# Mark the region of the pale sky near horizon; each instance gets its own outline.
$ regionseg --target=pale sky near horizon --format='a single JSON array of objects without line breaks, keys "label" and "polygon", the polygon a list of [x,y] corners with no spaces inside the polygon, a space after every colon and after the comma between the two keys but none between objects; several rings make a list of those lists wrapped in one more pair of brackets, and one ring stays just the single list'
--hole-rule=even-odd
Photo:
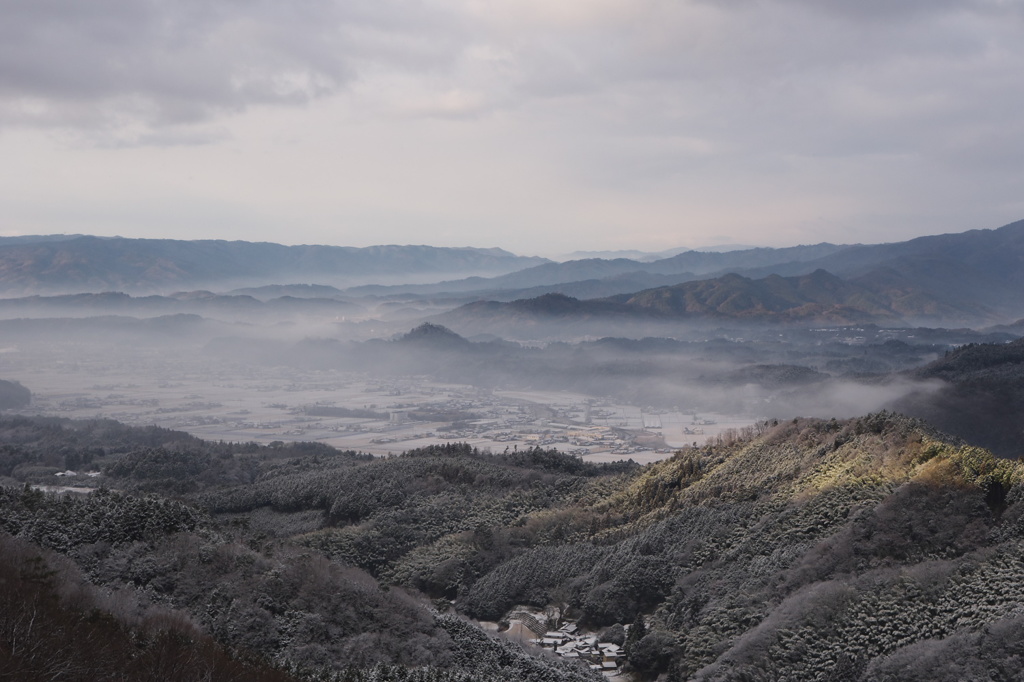
[{"label": "pale sky near horizon", "polygon": [[841,243],[898,241],[921,235],[998,227],[1024,216],[1024,0],[28,0],[0,0],[0,235],[71,233],[188,239],[208,238],[362,246],[389,243],[500,247],[524,254],[553,255],[577,250],[662,249],[732,243],[779,246],[826,241]]}]

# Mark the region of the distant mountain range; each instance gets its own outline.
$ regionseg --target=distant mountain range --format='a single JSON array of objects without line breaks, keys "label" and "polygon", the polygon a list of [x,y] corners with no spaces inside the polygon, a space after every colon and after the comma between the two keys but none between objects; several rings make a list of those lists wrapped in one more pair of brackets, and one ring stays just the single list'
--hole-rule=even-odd
[{"label": "distant mountain range", "polygon": [[346,285],[378,281],[429,281],[456,276],[504,274],[546,262],[543,258],[517,256],[501,249],[445,248],[426,246],[375,246],[362,248],[312,245],[294,246],[236,241],[104,238],[79,236],[63,239],[54,236],[9,238],[0,242],[0,294],[17,295],[118,291],[130,293],[164,293],[182,289],[227,288],[296,282]]},{"label": "distant mountain range", "polygon": [[[648,264],[620,259],[548,263],[485,281],[446,283],[454,290],[470,285],[494,287],[484,295],[505,305],[473,303],[437,319],[461,331],[500,333],[499,317],[512,324],[551,319],[592,319],[603,314],[640,321],[710,319],[765,322],[794,322],[838,324],[989,325],[1024,317],[1024,220],[996,229],[926,237],[896,244],[841,246],[825,244],[787,249],[763,249],[726,253],[687,252]],[[709,270],[719,274],[704,278],[698,275]],[[514,288],[529,282],[535,286],[523,289]],[[561,284],[554,283],[559,277],[570,280]],[[515,293],[527,293],[515,300]]]},{"label": "distant mountain range", "polygon": [[996,316],[986,306],[968,303],[916,287],[893,271],[888,279],[867,277],[845,280],[819,268],[810,274],[788,277],[773,274],[757,281],[733,273],[718,278],[653,289],[630,295],[620,295],[610,299],[676,316],[704,315],[754,319],[769,318],[784,321],[810,321],[848,324],[915,320],[992,320]]},{"label": "distant mountain range", "polygon": [[164,296],[157,295],[137,296],[113,292],[24,297],[0,299],[0,318],[62,317],[75,318],[112,315],[148,318],[170,315],[199,315],[226,321],[246,321],[273,318],[277,320],[307,316],[341,319],[355,315],[363,316],[366,311],[362,306],[348,301],[329,298],[307,298],[283,295],[278,297],[261,299],[247,295],[219,295],[206,291],[193,291]]},{"label": "distant mountain range", "polygon": [[922,319],[990,322],[997,318],[994,312],[981,304],[969,305],[921,290],[864,280],[845,280],[820,269],[806,275],[787,277],[772,275],[756,280],[734,274],[597,299],[582,300],[555,293],[509,302],[480,301],[468,304],[433,318],[463,333],[502,333],[517,326],[559,322],[567,325],[602,320],[617,324],[632,323],[648,325],[693,322],[782,323],[844,325],[868,324],[901,325]]},{"label": "distant mountain range", "polygon": [[628,289],[634,281],[649,281],[654,276],[661,284],[674,283],[776,265],[809,262],[851,247],[823,244],[790,247],[778,249],[760,248],[723,253],[690,251],[648,263],[619,257],[611,260],[592,258],[558,263],[547,262],[516,272],[491,278],[476,277],[421,286],[408,285],[356,287],[346,293],[381,295],[403,293],[414,293],[427,295],[476,293],[489,295],[505,292],[506,296],[549,286],[553,293],[566,293],[563,289],[570,286],[598,286],[615,281],[616,293],[629,293],[639,289]]},{"label": "distant mountain range", "polygon": [[[1012,322],[1024,316],[1024,220],[1000,228],[924,237],[900,243],[869,245],[816,244],[782,248],[756,248],[725,252],[687,251],[653,261],[589,258],[558,263],[493,249],[386,246],[367,247],[299,246],[244,242],[153,240],[86,237],[19,237],[0,240],[0,294],[8,296],[115,291],[139,294],[208,289],[233,294],[232,308],[277,300],[280,306],[293,299],[330,299],[340,303],[303,304],[323,309],[366,297],[381,313],[409,319],[469,303],[437,320],[461,332],[501,334],[501,324],[608,317],[656,323],[705,320],[847,324],[865,323],[958,326],[978,326]],[[209,309],[228,302],[207,300],[202,305]],[[160,311],[183,312],[179,302]]]},{"label": "distant mountain range", "polygon": [[649,252],[632,249],[613,251],[576,251],[556,260],[566,261],[595,258],[610,259],[624,258],[644,262],[650,262],[669,258],[687,251],[712,252],[722,252],[748,250],[759,248],[754,246],[733,244],[722,244],[695,248],[679,247],[656,252]]}]

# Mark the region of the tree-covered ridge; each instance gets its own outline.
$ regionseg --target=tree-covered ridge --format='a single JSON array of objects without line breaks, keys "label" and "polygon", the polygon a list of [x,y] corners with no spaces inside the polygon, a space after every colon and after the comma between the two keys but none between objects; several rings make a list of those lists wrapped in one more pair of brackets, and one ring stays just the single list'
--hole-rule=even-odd
[{"label": "tree-covered ridge", "polygon": [[98,467],[103,458],[112,455],[120,455],[140,449],[157,447],[178,448],[203,442],[189,434],[156,427],[131,427],[113,420],[101,419],[80,421],[58,418],[7,416],[0,418],[0,478],[16,476],[21,480],[41,480],[57,471]]},{"label": "tree-covered ridge", "polygon": [[[309,444],[259,446],[170,440],[159,446],[142,433],[135,446],[117,454],[98,453],[108,485],[149,490],[162,487],[179,495],[189,489],[192,503],[143,492],[127,493],[101,488],[86,496],[48,494],[25,486],[0,488],[0,530],[70,557],[95,585],[136,596],[143,608],[156,604],[182,610],[205,633],[235,651],[249,651],[305,680],[430,680],[468,682],[497,679],[583,680],[591,677],[562,664],[538,661],[517,647],[501,647],[484,637],[454,641],[448,631],[457,626],[425,609],[425,603],[401,591],[383,588],[369,575],[347,564],[329,560],[290,541],[290,536],[322,526],[326,510],[303,507],[304,496],[284,506],[298,512],[279,512],[270,507],[213,516],[193,502],[217,497],[202,491],[239,484],[236,478],[212,474],[243,470],[253,483],[236,488],[259,490],[266,481],[313,480],[333,471],[371,470],[379,460]],[[510,482],[500,475],[514,466],[498,466],[493,472],[471,468],[485,457],[459,445],[426,454],[417,453],[401,461],[416,465],[430,465],[441,451],[449,455],[442,473],[464,482],[492,475],[496,486]],[[68,426],[91,433],[105,424],[56,424],[42,419],[33,435],[33,419],[17,424],[18,444],[32,451],[54,427],[59,442]],[[558,453],[548,453],[537,471],[553,477],[543,467],[559,469]]]},{"label": "tree-covered ridge", "polygon": [[[603,495],[610,481],[639,469],[632,463],[598,465],[550,450],[536,448],[496,455],[483,454],[465,444],[446,444],[409,451],[401,456],[296,473],[266,474],[253,484],[210,493],[198,499],[215,514],[315,514],[314,527],[299,540],[311,547],[384,578],[427,592],[432,596],[456,596],[459,586],[483,570],[482,566],[454,568],[453,558],[474,554],[474,564],[486,560],[475,548],[488,544],[492,529],[511,528],[531,514],[557,509]],[[532,523],[512,532],[525,537],[511,541],[516,545],[532,542]]]},{"label": "tree-covered ridge", "polygon": [[1002,375],[1008,372],[1020,373],[1024,367],[1024,340],[1020,339],[1006,344],[983,344],[975,343],[967,344],[946,354],[946,356],[915,371],[916,375],[923,377],[936,377],[951,380],[961,379],[986,371]]},{"label": "tree-covered ridge", "polygon": [[[63,418],[10,416],[0,418],[0,480],[10,476],[19,482],[50,483],[55,473],[67,470],[100,470],[118,482],[118,487],[169,494],[182,494],[252,482],[265,473],[283,470],[307,470],[340,462],[368,460],[372,457],[311,442],[275,443],[268,446],[251,443],[208,442],[186,433],[155,426],[131,427],[111,419],[72,420]],[[79,484],[99,485],[98,481],[79,481]]]},{"label": "tree-covered ridge", "polygon": [[[500,621],[517,605],[554,606],[589,628],[634,623],[626,659],[636,675],[677,680],[819,680],[974,679],[982,668],[993,679],[1012,679],[1024,632],[1024,465],[944,437],[918,420],[884,412],[846,421],[799,419],[765,423],[651,465],[597,465],[541,448],[492,456],[460,443],[420,449],[382,460],[304,446],[150,445],[103,456],[110,487],[164,486],[178,470],[205,481],[194,488],[169,485],[180,497],[174,502],[153,493],[103,491],[84,498],[60,497],[8,487],[0,498],[7,531],[64,553],[96,584],[129,591],[188,613],[204,631],[235,650],[255,650],[301,677],[328,666],[339,679],[388,679],[431,674],[441,679],[571,679],[587,673],[526,657],[523,651],[493,642],[451,616],[435,616],[395,585],[449,600],[462,615]],[[244,480],[208,473],[246,471]],[[931,656],[950,665],[920,664]]]},{"label": "tree-covered ridge", "polygon": [[48,495],[38,490],[27,487],[21,490],[9,487],[0,487],[0,508],[4,512],[0,519],[0,529],[19,537],[26,538],[44,547],[65,552],[86,544],[116,544],[154,540],[166,535],[197,530],[202,522],[202,512],[176,501],[154,496],[136,497],[101,489],[86,497]]},{"label": "tree-covered ridge", "polygon": [[[0,502],[7,532],[71,557],[93,583],[117,591],[136,601],[135,610],[162,606],[182,610],[209,636],[239,652],[257,652],[260,659],[302,678],[326,680],[432,680],[468,682],[489,679],[584,680],[590,677],[567,668],[537,661],[516,647],[501,646],[482,635],[453,640],[448,630],[470,627],[431,614],[423,604],[397,590],[384,591],[366,574],[286,544],[263,544],[242,529],[220,528],[180,502],[101,491],[86,497],[69,497],[7,488]],[[494,669],[508,671],[507,677],[489,678]],[[419,676],[408,671],[423,669]]]},{"label": "tree-covered ridge", "polygon": [[[627,622],[637,609],[647,613],[664,651],[655,669],[670,670],[670,679],[849,679],[910,660],[904,648],[934,637],[968,641],[979,628],[1024,612],[1024,591],[1003,584],[1024,578],[1018,561],[1021,463],[995,459],[984,450],[943,442],[920,423],[888,414],[846,422],[798,421],[784,423],[755,438],[677,457],[651,466],[598,508],[632,521],[594,534],[589,543],[533,548],[491,570],[461,598],[467,612],[490,616],[506,604],[552,598],[575,605],[583,617],[596,623]],[[890,611],[905,606],[894,621]]]},{"label": "tree-covered ridge", "polygon": [[[485,457],[462,445],[425,449],[316,476],[305,474],[263,479],[258,485],[218,497],[223,506],[242,494],[283,514],[299,512],[286,501],[307,500],[323,515],[324,528],[301,536],[305,543],[366,568],[381,579],[456,600],[457,608],[474,617],[497,621],[516,604],[560,604],[592,627],[629,622],[644,613],[652,626],[651,637],[634,657],[637,670],[669,671],[675,680],[700,675],[704,665],[717,672],[706,679],[738,679],[754,670],[775,670],[779,679],[810,679],[844,669],[881,670],[908,656],[901,651],[938,633],[967,647],[975,628],[1012,614],[1022,597],[1011,590],[989,599],[989,608],[979,613],[964,594],[985,594],[984,575],[1017,570],[1013,557],[1021,464],[948,440],[918,421],[883,412],[856,420],[797,420],[766,424],[638,470],[564,473],[582,465],[540,452]],[[886,603],[917,599],[913,628],[892,642],[877,639],[882,629],[864,626],[858,618],[878,618]],[[819,612],[838,622],[837,630],[809,624],[801,636],[825,638],[800,644],[824,651],[816,658],[788,653],[774,622],[801,622]],[[942,587],[908,588],[920,575],[936,576]],[[840,587],[846,606],[842,610],[825,603]],[[752,655],[748,642],[774,642]],[[945,600],[941,609],[927,601],[937,594]],[[812,606],[793,612],[793,604],[806,600]]]}]

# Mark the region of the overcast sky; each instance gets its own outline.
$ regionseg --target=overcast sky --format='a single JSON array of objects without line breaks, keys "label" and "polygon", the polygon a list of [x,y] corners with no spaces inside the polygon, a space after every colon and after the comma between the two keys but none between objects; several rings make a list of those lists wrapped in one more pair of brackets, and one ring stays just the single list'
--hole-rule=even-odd
[{"label": "overcast sky", "polygon": [[1024,217],[1024,0],[0,0],[0,235],[61,233],[338,244],[423,243],[445,246],[500,246],[520,253],[550,255],[580,249],[660,249],[730,243],[778,246],[802,243],[898,241],[920,235],[995,227]]}]

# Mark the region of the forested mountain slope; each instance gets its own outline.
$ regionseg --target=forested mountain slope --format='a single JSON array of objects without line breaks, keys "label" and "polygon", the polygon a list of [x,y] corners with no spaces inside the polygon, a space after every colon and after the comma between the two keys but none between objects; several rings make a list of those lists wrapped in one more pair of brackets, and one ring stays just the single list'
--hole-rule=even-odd
[{"label": "forested mountain slope", "polygon": [[[561,502],[508,523],[499,516],[474,516],[469,524],[421,536],[418,547],[389,557],[352,548],[378,548],[376,533],[389,527],[386,518],[397,508],[399,521],[436,518],[428,509],[482,509],[449,496],[410,506],[407,495],[384,501],[377,490],[365,494],[370,506],[340,527],[305,535],[307,543],[350,560],[366,562],[377,575],[438,594],[456,595],[459,608],[478,618],[497,619],[518,603],[566,605],[593,627],[633,621],[638,613],[647,615],[651,634],[631,657],[637,670],[670,672],[670,679],[746,679],[755,674],[767,679],[906,679],[922,642],[938,650],[988,647],[987,656],[1011,658],[1023,595],[1024,565],[1018,560],[1022,529],[1015,485],[1021,480],[1020,464],[995,459],[983,451],[945,442],[920,423],[888,414],[846,422],[796,420],[771,427],[757,437],[690,452],[612,482],[561,492]],[[405,461],[382,462],[378,485],[399,486]],[[334,499],[332,509],[350,508],[349,496],[369,484],[363,479]],[[977,640],[984,625],[998,627],[1005,637],[996,643]]]},{"label": "forested mountain slope", "polygon": [[21,682],[120,680],[159,680],[169,682],[185,682],[205,679],[262,682],[297,682],[297,678],[263,664],[257,656],[235,653],[195,627],[184,613],[158,607],[146,608],[122,595],[115,600],[89,584],[71,563],[26,542],[0,533],[0,679]]},{"label": "forested mountain slope", "polygon": [[926,419],[946,431],[988,448],[1001,456],[1012,457],[1024,456],[1024,339],[1004,344],[968,344],[950,352],[944,357],[908,373],[916,379],[929,379],[940,383],[937,389],[915,392],[894,403],[893,408]]},{"label": "forested mountain slope", "polygon": [[[418,590],[473,617],[499,621],[516,605],[556,606],[588,628],[634,623],[626,657],[636,676],[674,680],[919,680],[1016,679],[1024,636],[1024,465],[948,439],[916,420],[885,412],[847,421],[795,419],[760,425],[651,465],[596,466],[552,451],[534,450],[492,455],[454,444],[373,460],[314,446],[242,447],[181,440],[140,447],[93,452],[109,487],[184,491],[180,501],[106,491],[79,500],[8,488],[0,498],[5,531],[65,554],[96,584],[123,589],[188,613],[203,630],[230,647],[260,651],[278,664],[316,666],[428,665],[445,679],[584,679],[585,673],[522,656],[446,617],[432,616],[395,586]],[[24,460],[37,451],[27,419],[17,429]]]},{"label": "forested mountain slope", "polygon": [[749,270],[743,274],[753,277],[771,274],[792,275],[803,274],[818,268],[869,286],[874,282],[893,284],[893,276],[900,281],[899,286],[922,292],[957,307],[982,306],[1010,318],[1019,318],[1024,311],[1024,299],[1020,296],[1024,285],[1024,219],[995,229],[977,229],[960,233],[932,235],[890,244],[858,245],[811,261]]},{"label": "forested mountain slope", "polygon": [[[7,534],[69,558],[90,583],[123,596],[133,613],[160,607],[175,610],[201,634],[240,654],[250,651],[259,668],[283,670],[300,679],[331,680],[477,682],[494,679],[581,682],[594,679],[587,670],[535,658],[514,646],[491,639],[454,617],[433,613],[423,599],[386,587],[352,564],[328,560],[291,537],[332,523],[322,512],[308,509],[315,501],[290,492],[288,482],[309,473],[313,478],[343,480],[376,463],[370,458],[310,443],[269,447],[246,444],[209,443],[161,429],[130,429],[109,421],[81,422],[16,418],[0,420],[6,474],[29,480],[45,480],[46,465],[73,462],[105,471],[99,482],[134,491],[133,495],[101,488],[86,496],[49,494],[26,487],[0,487],[0,538]],[[212,517],[199,503],[209,490],[258,489],[264,479],[281,483],[270,487],[292,513],[262,507],[251,514],[233,513]],[[20,611],[0,612],[0,633],[25,638],[13,620]],[[0,666],[15,665],[13,640],[0,639]],[[530,470],[507,462],[497,468],[518,471],[530,499]],[[118,617],[120,629],[135,627],[136,619]],[[55,593],[67,592],[66,580],[53,584]],[[23,570],[17,562],[9,570]]]}]

